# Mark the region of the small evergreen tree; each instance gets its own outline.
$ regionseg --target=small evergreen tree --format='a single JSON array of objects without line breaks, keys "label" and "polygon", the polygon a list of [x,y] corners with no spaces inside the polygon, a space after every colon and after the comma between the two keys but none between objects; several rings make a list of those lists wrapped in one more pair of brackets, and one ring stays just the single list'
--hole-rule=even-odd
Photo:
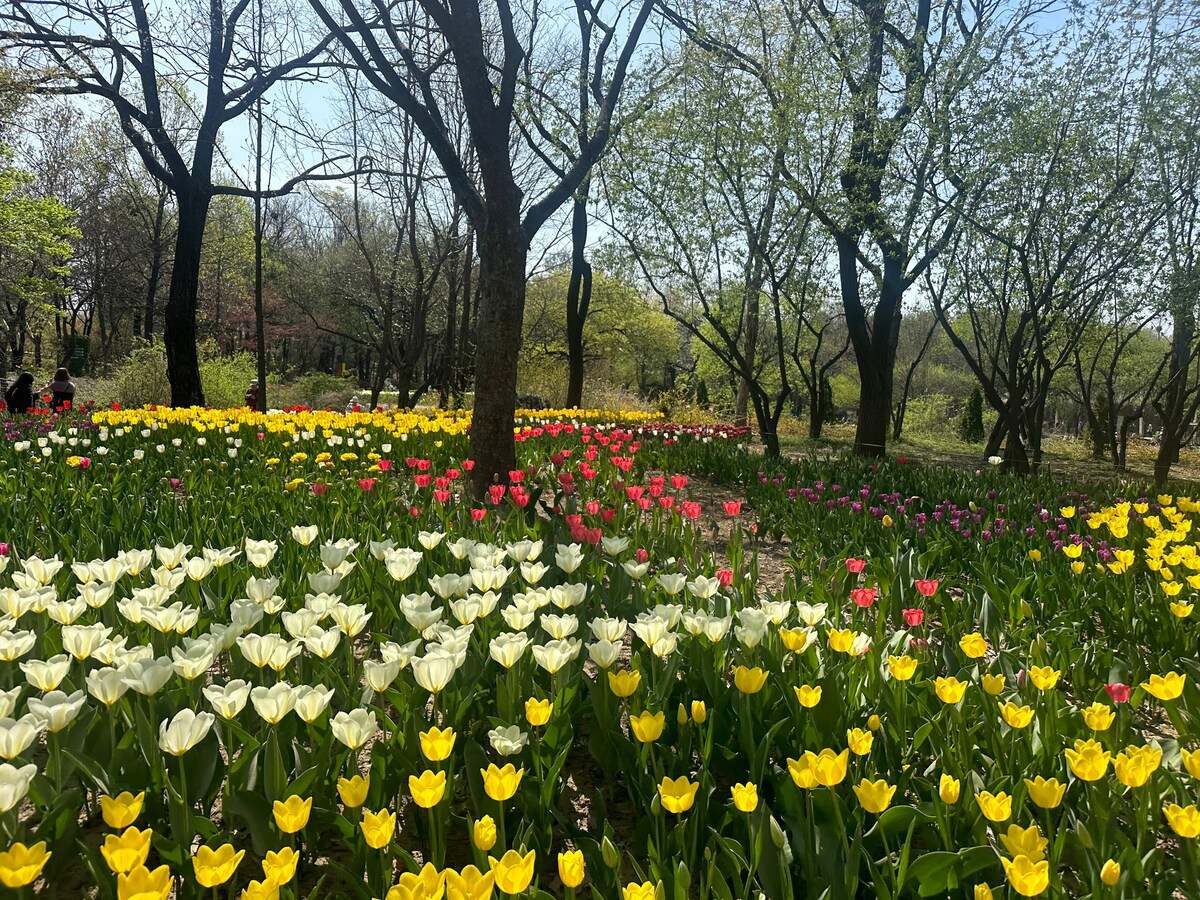
[{"label": "small evergreen tree", "polygon": [[967,443],[974,444],[982,442],[984,438],[983,411],[983,399],[981,390],[977,385],[968,397],[960,415],[957,432],[960,439]]}]

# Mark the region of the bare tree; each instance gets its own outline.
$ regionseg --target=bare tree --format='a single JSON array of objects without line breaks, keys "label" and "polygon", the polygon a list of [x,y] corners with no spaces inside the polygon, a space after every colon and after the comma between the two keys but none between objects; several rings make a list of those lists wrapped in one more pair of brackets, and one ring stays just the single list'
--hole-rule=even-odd
[{"label": "bare tree", "polygon": [[[171,279],[166,307],[164,338],[173,405],[204,404],[197,357],[197,294],[204,229],[213,197],[220,195],[254,196],[251,188],[218,182],[221,161],[220,132],[227,123],[245,114],[274,84],[306,77],[306,69],[324,53],[329,35],[304,48],[298,44],[305,31],[283,6],[273,12],[269,44],[278,48],[270,60],[256,53],[251,39],[250,0],[207,0],[201,4],[153,8],[143,0],[114,4],[93,0],[9,0],[0,10],[0,40],[22,55],[29,69],[46,75],[33,87],[43,93],[92,96],[112,107],[123,131],[149,173],[172,193],[178,213]],[[190,123],[184,134],[170,127],[164,94],[179,85],[198,86]],[[326,159],[266,194],[282,195],[306,178],[339,177]]]}]

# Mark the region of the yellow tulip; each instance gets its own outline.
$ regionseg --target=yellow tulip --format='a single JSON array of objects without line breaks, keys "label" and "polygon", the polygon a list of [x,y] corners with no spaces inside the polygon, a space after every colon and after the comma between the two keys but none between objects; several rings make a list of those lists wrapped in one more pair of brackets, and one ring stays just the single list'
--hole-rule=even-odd
[{"label": "yellow tulip", "polygon": [[620,698],[628,698],[638,689],[641,679],[640,671],[627,671],[615,672],[609,671],[607,675],[610,688],[613,694]]},{"label": "yellow tulip", "polygon": [[300,855],[297,851],[289,847],[285,847],[277,851],[268,851],[262,863],[264,876],[270,882],[276,885],[285,885],[293,879],[296,873]]},{"label": "yellow tulip", "polygon": [[285,833],[291,834],[300,831],[306,826],[311,812],[313,800],[312,798],[303,799],[297,795],[290,795],[285,802],[275,801],[273,807],[274,820],[279,829]]},{"label": "yellow tulip", "polygon": [[120,835],[108,834],[99,849],[110,870],[117,874],[128,873],[145,864],[149,853],[152,834],[152,830],[139,831],[136,827],[131,826]]},{"label": "yellow tulip", "polygon": [[848,729],[847,735],[848,749],[857,756],[867,755],[870,751],[874,740],[874,736],[870,731],[857,728]]},{"label": "yellow tulip", "polygon": [[859,785],[853,786],[853,790],[857,797],[862,808],[871,814],[880,814],[889,807],[893,796],[896,790],[896,786],[890,786],[883,778],[872,782],[864,777]]},{"label": "yellow tulip", "polygon": [[1182,759],[1185,769],[1193,778],[1200,779],[1200,751],[1194,751],[1182,748],[1181,753]]},{"label": "yellow tulip", "polygon": [[125,829],[134,823],[139,816],[142,809],[145,795],[144,791],[134,795],[126,790],[113,798],[103,794],[100,798],[100,803],[103,820],[110,828],[118,830]]},{"label": "yellow tulip", "polygon": [[1127,787],[1136,788],[1144,785],[1161,764],[1162,750],[1146,745],[1141,747],[1130,746],[1116,756],[1113,762],[1114,773],[1119,782]]},{"label": "yellow tulip", "polygon": [[656,741],[662,735],[665,724],[665,716],[663,712],[652,713],[648,711],[644,711],[636,716],[630,714],[629,719],[629,724],[635,738],[642,743],[650,743]]},{"label": "yellow tulip", "polygon": [[882,727],[882,720],[877,714],[873,714],[868,717],[867,724],[868,729],[873,732],[878,732]]},{"label": "yellow tulip", "polygon": [[955,704],[963,698],[967,685],[967,683],[952,677],[939,677],[935,679],[935,693],[944,704]]},{"label": "yellow tulip", "polygon": [[681,814],[691,809],[699,788],[699,782],[692,782],[685,776],[674,779],[664,776],[658,787],[658,794],[663,807],[667,811],[674,814]]},{"label": "yellow tulip", "polygon": [[1164,808],[1164,813],[1172,830],[1181,837],[1188,839],[1195,838],[1200,834],[1200,812],[1194,804],[1183,808],[1173,803]]},{"label": "yellow tulip", "polygon": [[988,645],[986,640],[980,633],[971,633],[961,638],[959,644],[960,648],[967,657],[973,659],[978,659],[983,657],[988,651]]},{"label": "yellow tulip", "polygon": [[1011,701],[999,705],[1002,717],[1006,724],[1015,729],[1024,729],[1033,721],[1034,711],[1031,706],[1019,706]]},{"label": "yellow tulip", "polygon": [[984,673],[981,678],[982,687],[986,693],[992,696],[997,696],[1004,690],[1006,679],[1005,675],[996,675]]},{"label": "yellow tulip", "polygon": [[232,877],[245,854],[245,849],[235,851],[232,843],[225,843],[215,850],[206,846],[200,846],[192,859],[194,874],[197,882],[204,888],[215,888],[225,883]]},{"label": "yellow tulip", "polygon": [[585,863],[582,851],[577,850],[560,852],[557,858],[559,877],[565,887],[572,888],[578,887],[583,881],[585,874]]},{"label": "yellow tulip", "polygon": [[1012,860],[1001,857],[1006,877],[1013,889],[1022,896],[1033,897],[1045,891],[1049,885],[1049,862],[1045,860],[1036,863],[1026,856],[1019,856]]},{"label": "yellow tulip", "polygon": [[173,880],[168,866],[164,864],[152,871],[142,864],[128,873],[117,874],[118,900],[167,900],[173,886]]},{"label": "yellow tulip", "polygon": [[406,872],[401,875],[397,884],[389,892],[385,900],[440,900],[444,892],[448,872],[439,872],[432,863],[426,863],[419,873]]},{"label": "yellow tulip", "polygon": [[993,900],[993,893],[987,883],[976,884],[973,890],[973,896],[974,900]]},{"label": "yellow tulip", "polygon": [[41,841],[28,847],[20,842],[15,843],[7,850],[0,854],[0,882],[7,887],[15,889],[24,887],[32,883],[39,875],[52,854],[46,850],[46,841]]},{"label": "yellow tulip", "polygon": [[369,776],[354,775],[350,778],[339,778],[337,789],[343,804],[350,808],[357,808],[365,802],[369,787]]},{"label": "yellow tulip", "polygon": [[516,793],[524,773],[524,768],[517,769],[510,763],[499,769],[495,764],[490,764],[487,769],[481,769],[485,791],[490,798],[498,802],[503,802],[508,800]]},{"label": "yellow tulip", "polygon": [[489,871],[483,874],[475,865],[468,865],[458,872],[448,868],[445,873],[448,900],[491,900],[495,879],[495,872]]},{"label": "yellow tulip", "polygon": [[377,813],[364,809],[360,826],[367,844],[374,849],[382,849],[388,845],[394,832],[397,820],[396,815],[385,808]]},{"label": "yellow tulip", "polygon": [[767,674],[762,668],[749,668],[739,665],[733,669],[735,687],[744,694],[756,694],[762,689],[766,682]]},{"label": "yellow tulip", "polygon": [[788,771],[796,785],[803,789],[812,789],[818,786],[815,769],[816,755],[807,750],[799,759],[787,758]]},{"label": "yellow tulip", "polygon": [[952,805],[958,802],[961,792],[961,780],[953,777],[946,773],[942,773],[939,780],[939,797],[946,805]]},{"label": "yellow tulip", "polygon": [[1165,675],[1152,674],[1148,681],[1142,683],[1141,687],[1153,696],[1161,701],[1169,701],[1177,699],[1182,693],[1186,680],[1186,676],[1177,672],[1169,672]]},{"label": "yellow tulip", "polygon": [[263,881],[253,881],[241,890],[240,900],[280,900],[280,886],[268,878],[263,878]]},{"label": "yellow tulip", "polygon": [[733,785],[730,790],[735,808],[742,812],[747,813],[753,812],[757,808],[758,802],[758,795],[757,786],[753,783],[747,782]]},{"label": "yellow tulip", "polygon": [[1088,727],[1095,731],[1103,731],[1108,729],[1112,724],[1115,718],[1115,710],[1105,704],[1097,702],[1081,710],[1081,714]]},{"label": "yellow tulip", "polygon": [[802,653],[810,644],[811,629],[807,627],[783,628],[781,627],[779,631],[782,641],[786,649],[794,653]]},{"label": "yellow tulip", "polygon": [[622,900],[656,900],[657,894],[657,884],[649,882],[645,882],[640,884],[636,883],[627,884],[623,889],[622,894]]},{"label": "yellow tulip", "polygon": [[704,724],[707,718],[707,708],[704,700],[695,700],[691,702],[691,716],[693,721],[697,724]]},{"label": "yellow tulip", "polygon": [[498,860],[493,857],[488,858],[495,876],[495,885],[500,891],[510,894],[520,894],[528,887],[533,878],[536,855],[532,849],[524,856],[511,848]]},{"label": "yellow tulip", "polygon": [[1006,831],[1000,834],[1000,840],[1010,856],[1015,857],[1024,855],[1034,862],[1039,862],[1045,858],[1045,850],[1049,840],[1042,836],[1040,830],[1036,824],[1024,829],[1015,824],[1011,824]]},{"label": "yellow tulip", "polygon": [[975,796],[977,803],[985,818],[993,822],[1004,822],[1011,818],[1012,812],[1012,798],[1007,794],[1003,792],[996,794],[985,791]]},{"label": "yellow tulip", "polygon": [[851,629],[840,630],[838,629],[830,629],[828,633],[828,640],[831,650],[842,653],[850,653],[858,633]]},{"label": "yellow tulip", "polygon": [[805,708],[812,708],[816,706],[820,703],[822,695],[822,686],[802,685],[794,688],[795,694],[800,705]]},{"label": "yellow tulip", "polygon": [[1081,574],[1084,570],[1085,566],[1083,562],[1078,560],[1071,563],[1071,569],[1073,574],[1077,575]]},{"label": "yellow tulip", "polygon": [[446,788],[446,771],[434,772],[426,769],[420,776],[409,775],[409,785],[411,794],[415,803],[422,808],[429,809],[437,805],[443,798]]},{"label": "yellow tulip", "polygon": [[1086,741],[1077,740],[1073,749],[1069,748],[1064,751],[1071,771],[1078,778],[1085,781],[1097,781],[1105,775],[1112,755],[1100,744],[1094,740],[1090,739]]},{"label": "yellow tulip", "polygon": [[1186,618],[1190,616],[1194,609],[1194,604],[1183,602],[1172,602],[1169,604],[1172,614],[1179,618]]},{"label": "yellow tulip", "polygon": [[1053,689],[1056,685],[1061,674],[1061,672],[1052,668],[1051,666],[1031,666],[1028,671],[1029,678],[1037,689],[1044,691]]},{"label": "yellow tulip", "polygon": [[826,748],[816,755],[813,766],[817,781],[821,786],[832,787],[841,783],[846,777],[849,755],[849,750],[844,750],[840,753],[836,753],[832,749]]},{"label": "yellow tulip", "polygon": [[917,666],[917,660],[906,655],[902,656],[897,656],[889,655],[888,660],[888,664],[889,672],[893,678],[899,681],[908,681],[914,676]]},{"label": "yellow tulip", "polygon": [[547,699],[529,698],[525,704],[525,711],[527,722],[534,727],[544,726],[549,720],[553,709],[553,703]]},{"label": "yellow tulip", "polygon": [[1112,886],[1117,884],[1120,879],[1121,871],[1121,865],[1115,860],[1110,858],[1102,865],[1100,877],[1102,882],[1106,885]]},{"label": "yellow tulip", "polygon": [[456,739],[456,734],[452,728],[440,729],[432,726],[429,730],[419,733],[419,738],[422,754],[431,762],[443,761],[449,757],[453,749]]},{"label": "yellow tulip", "polygon": [[1024,781],[1031,799],[1040,808],[1049,809],[1056,808],[1061,804],[1067,786],[1054,778],[1046,779],[1041,776],[1031,780],[1027,778]]},{"label": "yellow tulip", "polygon": [[485,852],[489,851],[495,845],[498,835],[496,824],[490,815],[485,815],[473,823],[472,830],[472,841],[477,848]]}]

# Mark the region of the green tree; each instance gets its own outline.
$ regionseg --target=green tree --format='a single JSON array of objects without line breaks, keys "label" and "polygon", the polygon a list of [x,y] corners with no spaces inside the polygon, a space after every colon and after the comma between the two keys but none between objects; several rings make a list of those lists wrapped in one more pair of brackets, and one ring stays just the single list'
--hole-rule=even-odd
[{"label": "green tree", "polygon": [[983,405],[983,397],[981,389],[977,385],[969,395],[961,411],[958,426],[958,435],[960,439],[969,444],[977,444],[982,442],[984,438]]},{"label": "green tree", "polygon": [[13,167],[11,152],[0,146],[0,304],[0,375],[8,371],[9,352],[21,352],[26,324],[36,311],[52,308],[52,298],[64,290],[64,279],[70,274],[71,240],[80,234],[73,224],[73,213],[53,197],[39,197],[31,195],[32,176]]}]

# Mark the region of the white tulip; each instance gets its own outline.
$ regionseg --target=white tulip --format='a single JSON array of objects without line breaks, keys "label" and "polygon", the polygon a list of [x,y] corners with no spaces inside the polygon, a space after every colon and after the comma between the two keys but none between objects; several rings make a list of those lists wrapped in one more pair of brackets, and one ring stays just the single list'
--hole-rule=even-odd
[{"label": "white tulip", "polygon": [[401,582],[412,576],[423,558],[423,554],[417,551],[406,548],[391,550],[385,555],[385,562],[388,573],[396,582]]},{"label": "white tulip", "polygon": [[108,582],[102,583],[94,581],[79,587],[79,596],[91,609],[99,609],[105,606],[114,594],[115,584]]},{"label": "white tulip", "polygon": [[243,680],[237,679],[222,685],[209,685],[204,687],[203,694],[216,713],[225,719],[230,719],[238,715],[244,708],[250,696],[251,690],[250,684]]},{"label": "white tulip", "polygon": [[0,660],[11,662],[30,652],[36,644],[37,638],[36,633],[32,631],[16,631],[5,634],[0,634]]},{"label": "white tulip", "polygon": [[798,601],[796,607],[799,617],[804,624],[810,627],[815,626],[822,622],[826,616],[828,605],[824,603],[811,605],[803,601]]},{"label": "white tulip", "polygon": [[447,545],[452,555],[458,560],[463,560],[470,554],[476,543],[473,539],[461,537]]},{"label": "white tulip", "polygon": [[584,558],[580,545],[576,543],[566,545],[557,545],[555,559],[556,566],[568,575],[573,574],[582,563]]},{"label": "white tulip", "polygon": [[214,561],[206,557],[202,556],[192,558],[187,561],[184,567],[187,577],[197,583],[207,577],[215,568]]},{"label": "white tulip", "polygon": [[376,693],[382,693],[390,687],[398,675],[401,669],[400,661],[382,662],[368,659],[364,661],[363,667],[365,683]]},{"label": "white tulip", "polygon": [[262,605],[266,604],[279,588],[279,579],[274,577],[261,579],[252,577],[247,580],[246,586],[247,598],[256,603]]},{"label": "white tulip", "polygon": [[375,712],[357,708],[348,713],[344,711],[338,713],[330,720],[330,727],[335,737],[343,744],[353,751],[359,750],[378,733],[378,726]]},{"label": "white tulip", "polygon": [[410,661],[414,679],[418,685],[433,694],[440,693],[449,683],[458,668],[456,656],[435,649],[426,653],[424,657],[415,657]]},{"label": "white tulip", "polygon": [[25,559],[22,564],[24,574],[28,575],[38,586],[47,586],[63,567],[64,563],[56,555],[47,561],[37,556],[32,556]]},{"label": "white tulip", "polygon": [[621,619],[600,617],[589,621],[589,627],[596,639],[612,642],[618,642],[622,640],[628,629],[628,623]]},{"label": "white tulip", "polygon": [[656,578],[657,583],[672,597],[680,593],[683,589],[687,581],[686,575],[679,573],[661,573]]},{"label": "white tulip", "polygon": [[127,692],[128,688],[123,679],[123,673],[118,669],[110,666],[106,666],[89,671],[85,680],[85,685],[88,693],[106,706],[112,706]]},{"label": "white tulip", "polygon": [[71,659],[68,654],[59,654],[45,661],[33,660],[20,663],[20,667],[29,684],[44,692],[56,690],[69,670]]},{"label": "white tulip", "polygon": [[573,615],[561,615],[543,614],[540,619],[541,626],[552,638],[560,640],[571,636],[577,631],[579,623],[578,618]]},{"label": "white tulip", "polygon": [[629,539],[625,537],[617,536],[615,537],[602,537],[601,542],[601,549],[604,554],[610,556],[617,556],[626,551],[630,545]]},{"label": "white tulip", "polygon": [[15,710],[16,704],[23,689],[19,686],[5,691],[0,691],[0,717],[11,717]]},{"label": "white tulip", "polygon": [[780,625],[786,620],[790,613],[791,609],[791,602],[786,600],[780,601],[773,601],[764,599],[760,601],[760,607],[768,619],[776,626]]},{"label": "white tulip", "polygon": [[683,610],[682,606],[678,604],[657,604],[650,612],[651,615],[665,622],[669,629],[674,629],[678,624],[681,618]]},{"label": "white tulip", "polygon": [[284,627],[293,638],[299,638],[303,636],[321,620],[321,615],[315,611],[306,608],[298,611],[282,613],[281,618]]},{"label": "white tulip", "polygon": [[294,709],[303,721],[309,724],[313,723],[326,712],[334,694],[333,688],[326,690],[323,685],[311,686],[303,685],[294,689],[295,704]]},{"label": "white tulip", "polygon": [[250,696],[252,705],[259,716],[268,724],[276,725],[294,708],[296,697],[293,687],[285,681],[276,683],[270,687],[257,686],[252,689]]},{"label": "white tulip", "polygon": [[61,631],[63,648],[77,660],[81,661],[92,656],[100,645],[104,643],[112,632],[112,628],[101,623],[97,623],[89,626],[71,625],[64,626]]},{"label": "white tulip", "polygon": [[246,559],[254,566],[258,568],[263,568],[270,564],[278,550],[278,545],[275,541],[267,540],[256,540],[247,538],[245,544]]},{"label": "white tulip", "polygon": [[379,648],[381,656],[385,662],[399,662],[401,669],[407,667],[415,654],[420,649],[421,643],[420,639],[417,639],[402,645],[390,641],[382,643]]},{"label": "white tulip", "polygon": [[438,532],[420,531],[418,534],[418,541],[425,550],[431,551],[439,545],[445,537],[444,532]]},{"label": "white tulip", "polygon": [[342,539],[332,542],[325,542],[320,549],[320,555],[324,566],[330,571],[337,570],[360,545],[357,541]]},{"label": "white tulip", "polygon": [[553,640],[543,645],[535,645],[532,650],[535,661],[544,669],[552,675],[554,675],[578,656],[582,646],[580,640],[575,639],[571,640]]},{"label": "white tulip", "polygon": [[42,728],[53,733],[61,731],[74,720],[82,709],[86,699],[85,691],[78,690],[69,695],[59,690],[53,690],[40,697],[30,697],[27,702],[28,712],[40,721]]},{"label": "white tulip", "polygon": [[160,722],[158,746],[165,752],[176,757],[181,756],[201,742],[207,735],[214,721],[214,716],[208,712],[196,713],[190,709],[182,709],[171,719]]},{"label": "white tulip", "polygon": [[172,661],[166,658],[136,660],[123,667],[123,683],[136,692],[143,695],[148,696],[156,694],[174,674],[174,669]]},{"label": "white tulip", "polygon": [[518,725],[501,728],[496,728],[489,731],[488,735],[491,745],[496,752],[503,756],[509,756],[521,753],[528,741],[528,734],[522,731]]},{"label": "white tulip", "polygon": [[307,580],[311,589],[318,594],[331,594],[338,590],[343,578],[343,573],[335,571],[323,571],[316,573],[308,573]]},{"label": "white tulip", "polygon": [[632,560],[622,562],[622,567],[628,576],[635,581],[639,580],[645,576],[648,570],[649,566],[648,562],[639,563]]},{"label": "white tulip", "polygon": [[180,543],[172,547],[155,546],[154,551],[161,565],[168,569],[172,570],[178,567],[192,550],[192,546]]},{"label": "white tulip", "polygon": [[297,525],[292,527],[290,532],[291,536],[296,542],[302,546],[309,546],[315,541],[318,535],[318,530],[316,526],[310,526]]},{"label": "white tulip", "polygon": [[707,600],[719,592],[720,588],[720,581],[715,578],[709,578],[698,574],[692,581],[687,582],[687,588],[692,595],[701,600]]},{"label": "white tulip", "polygon": [[38,770],[36,765],[28,764],[19,768],[6,763],[0,765],[0,814],[6,813],[19,805],[27,795],[29,787]]},{"label": "white tulip", "polygon": [[34,741],[42,729],[42,721],[30,713],[17,720],[5,717],[0,719],[0,757],[6,760],[10,760],[22,754]]},{"label": "white tulip", "polygon": [[343,634],[338,628],[324,629],[314,624],[300,638],[306,650],[318,658],[327,659],[335,652],[340,643]]},{"label": "white tulip", "polygon": [[641,614],[638,619],[632,625],[633,632],[649,647],[666,635],[669,629],[667,623],[663,620],[647,614]]},{"label": "white tulip", "polygon": [[607,669],[617,661],[622,647],[621,643],[600,639],[588,645],[589,658],[601,669]]},{"label": "white tulip", "polygon": [[522,631],[515,633],[503,633],[492,639],[489,645],[489,656],[508,670],[522,658],[530,642],[526,634]]},{"label": "white tulip", "polygon": [[354,638],[364,630],[374,614],[366,611],[365,604],[346,605],[340,604],[331,610],[331,614],[338,627],[349,637]]}]

